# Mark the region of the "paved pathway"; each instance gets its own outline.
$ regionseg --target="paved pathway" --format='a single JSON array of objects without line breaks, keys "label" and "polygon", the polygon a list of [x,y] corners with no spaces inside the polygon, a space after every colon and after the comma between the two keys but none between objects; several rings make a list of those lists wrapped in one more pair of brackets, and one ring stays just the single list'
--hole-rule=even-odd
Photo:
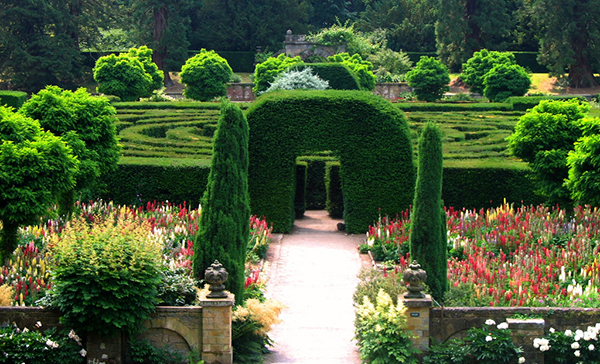
[{"label": "paved pathway", "polygon": [[353,340],[354,328],[354,312],[352,296],[357,283],[357,274],[361,266],[361,261],[356,247],[365,240],[363,235],[350,235],[337,230],[337,224],[340,220],[331,219],[325,211],[307,211],[304,218],[296,221],[291,233],[283,235],[281,241],[271,245],[269,252],[270,267],[267,288],[267,295],[282,302],[289,307],[281,313],[282,322],[270,334],[275,343],[271,353],[266,356],[266,364],[294,363],[307,364],[360,364],[357,348]]}]

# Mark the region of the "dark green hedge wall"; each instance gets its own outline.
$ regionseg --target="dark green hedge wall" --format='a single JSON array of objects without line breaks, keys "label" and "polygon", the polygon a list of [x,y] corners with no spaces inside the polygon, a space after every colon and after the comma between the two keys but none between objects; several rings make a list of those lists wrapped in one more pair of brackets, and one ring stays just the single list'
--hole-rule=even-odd
[{"label": "dark green hedge wall", "polygon": [[565,100],[575,98],[577,98],[583,101],[587,101],[583,97],[574,95],[554,95],[552,96],[525,96],[517,97],[515,96],[508,98],[506,102],[512,104],[514,110],[525,111],[538,105],[541,101],[546,100]]},{"label": "dark green hedge wall", "polygon": [[248,109],[247,116],[250,127],[250,149],[249,186],[252,212],[260,216],[264,215],[273,225],[275,232],[289,232],[293,224],[294,216],[295,165],[297,156],[329,149],[339,156],[346,203],[344,212],[347,231],[351,233],[364,232],[378,216],[379,212],[393,216],[405,210],[412,202],[415,178],[412,146],[407,122],[402,113],[388,101],[367,92],[330,90],[324,91],[286,91],[269,93],[262,96]]},{"label": "dark green hedge wall", "polygon": [[338,219],[343,218],[344,206],[339,163],[327,163],[326,170],[326,185],[327,193],[326,210],[332,218]]},{"label": "dark green hedge wall", "polygon": [[446,207],[476,209],[500,206],[505,198],[508,203],[535,205],[543,203],[543,199],[534,194],[535,187],[532,182],[527,176],[529,170],[521,169],[475,168],[459,168],[445,167],[443,176],[442,198]]},{"label": "dark green hedge wall", "polygon": [[210,166],[166,166],[119,164],[117,169],[113,174],[102,177],[103,186],[99,194],[102,199],[111,200],[119,204],[144,204],[152,200],[173,202],[178,204],[186,201],[193,207],[198,205],[206,187]]},{"label": "dark green hedge wall", "polygon": [[20,91],[0,91],[0,105],[4,105],[12,107],[16,109],[19,109],[27,99],[27,93]]},{"label": "dark green hedge wall", "polygon": [[357,75],[346,65],[339,63],[313,63],[293,67],[301,70],[310,67],[314,74],[318,75],[321,79],[328,81],[331,89],[338,90],[360,90],[360,81]]}]

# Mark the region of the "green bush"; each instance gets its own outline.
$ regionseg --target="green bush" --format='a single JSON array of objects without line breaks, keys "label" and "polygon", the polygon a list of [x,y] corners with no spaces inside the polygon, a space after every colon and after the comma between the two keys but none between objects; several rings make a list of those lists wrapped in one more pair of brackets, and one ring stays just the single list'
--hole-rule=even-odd
[{"label": "green bush", "polygon": [[15,108],[15,109],[19,109],[27,99],[27,93],[20,91],[0,91],[0,105],[3,105]]},{"label": "green bush", "polygon": [[447,67],[434,57],[422,57],[413,69],[406,74],[409,86],[413,87],[418,100],[430,102],[440,100],[444,93],[449,90],[450,77]]},{"label": "green bush", "polygon": [[280,90],[324,90],[329,88],[329,82],[323,80],[317,75],[313,74],[311,67],[307,67],[302,70],[289,69],[279,74],[265,92],[270,92]]},{"label": "green bush", "polygon": [[180,352],[167,346],[161,348],[153,346],[151,342],[147,339],[138,340],[137,338],[132,338],[129,343],[131,360],[133,363],[154,364],[184,364],[188,363],[192,364],[196,364],[195,362],[191,362]]},{"label": "green bush", "polygon": [[187,270],[183,268],[179,268],[174,270],[164,267],[161,273],[161,280],[157,287],[157,297],[158,305],[163,306],[184,306],[193,304],[197,297],[196,283],[189,275]]},{"label": "green bush", "polygon": [[289,57],[284,54],[281,54],[277,57],[270,57],[265,61],[256,65],[253,83],[254,81],[253,91],[255,94],[259,94],[267,90],[270,85],[275,79],[277,75],[293,66],[301,65],[303,63],[299,56],[293,57],[294,58]]},{"label": "green bush", "polygon": [[187,60],[183,66],[180,75],[181,81],[186,87],[184,91],[184,97],[200,101],[209,101],[215,98],[227,95],[227,84],[232,76],[233,72],[227,61],[212,50],[210,51],[203,49],[198,54]]},{"label": "green bush", "polygon": [[373,65],[370,61],[363,60],[359,54],[355,54],[351,56],[347,53],[339,53],[327,58],[329,62],[334,62],[341,63],[349,67],[359,78],[360,86],[362,90],[371,91],[375,89],[376,77],[373,73]]},{"label": "green bush", "polygon": [[513,111],[513,105],[507,102],[508,103],[462,103],[458,104],[452,103],[396,103],[395,106],[402,110],[407,112],[416,111],[455,112],[464,111],[481,111],[485,112],[490,111]]},{"label": "green bush", "polygon": [[504,102],[508,97],[515,96],[522,96],[527,93],[531,85],[531,79],[523,67],[516,65],[498,64],[485,74],[483,83],[484,87],[484,96],[493,102]]},{"label": "green bush", "polygon": [[14,326],[8,326],[6,327],[0,327],[0,333],[2,352],[0,356],[0,364],[27,363],[60,364],[81,364],[86,356],[86,351],[80,347],[81,342],[78,336],[73,332],[68,335],[58,334],[55,329],[50,329],[43,332],[41,331],[30,330],[27,328],[20,329]]},{"label": "green bush", "polygon": [[300,160],[307,163],[306,180],[306,209],[311,210],[321,210],[325,208],[326,202],[325,170],[327,161],[333,159],[330,157],[312,156],[314,157],[301,157]]},{"label": "green bush", "polygon": [[336,90],[360,90],[360,81],[357,75],[346,65],[342,63],[312,63],[298,66],[296,67],[300,70],[307,67],[312,68],[314,74],[318,75],[320,78],[329,82],[329,88]]},{"label": "green bush", "polygon": [[98,84],[97,91],[101,93],[118,96],[122,101],[135,101],[142,97],[150,97],[153,91],[159,89],[163,86],[164,75],[152,61],[152,50],[143,45],[140,49],[131,48],[128,53],[121,53],[117,56],[113,54],[99,58],[93,70],[94,74],[94,79]]},{"label": "green bush", "polygon": [[374,73],[384,82],[390,82],[402,75],[406,74],[411,68],[413,63],[412,62],[407,54],[403,52],[398,52],[387,48],[383,48],[378,50],[375,54],[369,55],[368,60],[372,63],[375,70]]},{"label": "green bush", "polygon": [[590,205],[596,207],[600,207],[600,176],[599,172],[600,164],[598,157],[600,154],[600,118],[586,118],[580,121],[580,127],[582,130],[582,135],[575,143],[574,150],[569,152],[567,159],[567,164],[569,168],[569,176],[566,182],[566,186],[569,190],[574,201],[582,205]]},{"label": "green bush", "polygon": [[60,237],[54,236],[50,244],[55,258],[56,265],[52,273],[54,285],[51,303],[62,312],[61,321],[78,331],[87,332],[94,332],[100,335],[116,335],[120,330],[130,333],[134,333],[142,329],[142,322],[154,311],[157,300],[157,287],[160,282],[161,251],[159,246],[147,236],[148,227],[131,220],[125,219],[102,221],[98,219],[91,224],[81,219],[74,219],[65,228]]},{"label": "green bush", "polygon": [[326,167],[325,184],[326,184],[327,196],[326,204],[325,208],[331,217],[337,219],[343,218],[344,210],[343,194],[341,182],[340,169],[340,165],[338,164],[328,163]]},{"label": "green bush", "polygon": [[296,176],[294,208],[295,214],[295,218],[298,219],[303,217],[305,213],[307,205],[306,203],[307,181],[307,173],[308,163],[299,161],[296,165]]},{"label": "green bush", "polygon": [[389,102],[367,92],[327,90],[323,91],[290,91],[269,93],[262,96],[248,109],[247,116],[250,127],[250,168],[249,183],[253,213],[272,221],[275,232],[287,232],[292,228],[294,216],[294,193],[296,157],[317,150],[330,150],[342,160],[341,168],[345,197],[345,216],[347,231],[353,233],[366,231],[368,227],[377,217],[379,212],[392,216],[403,211],[411,204],[414,182],[413,152],[407,123],[401,112]]},{"label": "green bush", "polygon": [[364,297],[366,297],[372,302],[376,302],[377,296],[381,289],[392,298],[393,303],[397,304],[399,296],[407,291],[406,286],[403,281],[402,274],[397,274],[393,271],[384,275],[382,271],[371,267],[367,268],[363,267],[359,272],[358,277],[358,283],[353,296],[354,307],[360,305],[363,301]]},{"label": "green bush", "polygon": [[551,96],[512,96],[505,100],[505,102],[512,105],[514,110],[521,111],[526,111],[529,109],[534,107],[544,100],[562,100],[577,99],[581,101],[586,101],[583,97],[574,95],[553,95]]},{"label": "green bush", "polygon": [[362,362],[377,364],[412,363],[418,363],[416,355],[419,351],[414,348],[412,342],[413,334],[407,331],[406,314],[406,309],[400,302],[395,306],[389,294],[380,289],[375,303],[371,303],[368,297],[364,297],[363,301],[356,309],[355,331]]},{"label": "green bush", "polygon": [[487,49],[482,49],[481,51],[475,52],[471,58],[464,64],[460,78],[466,85],[470,87],[470,91],[476,93],[483,94],[484,90],[484,77],[489,71],[497,65],[502,64],[512,65],[516,64],[514,55],[509,52],[488,51]]}]

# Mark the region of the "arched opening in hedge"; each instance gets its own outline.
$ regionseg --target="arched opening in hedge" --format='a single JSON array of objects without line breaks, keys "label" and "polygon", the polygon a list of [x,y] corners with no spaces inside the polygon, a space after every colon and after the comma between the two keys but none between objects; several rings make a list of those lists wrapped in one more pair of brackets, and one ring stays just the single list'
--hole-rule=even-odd
[{"label": "arched opening in hedge", "polygon": [[283,91],[266,94],[256,101],[247,111],[247,117],[250,128],[249,151],[249,189],[252,213],[266,217],[276,232],[289,232],[294,224],[294,209],[296,158],[316,151],[331,150],[338,156],[341,165],[340,172],[344,197],[344,216],[347,231],[351,233],[363,233],[380,215],[394,217],[409,207],[413,199],[415,176],[412,147],[408,125],[401,111],[385,100],[368,92],[352,91]]}]

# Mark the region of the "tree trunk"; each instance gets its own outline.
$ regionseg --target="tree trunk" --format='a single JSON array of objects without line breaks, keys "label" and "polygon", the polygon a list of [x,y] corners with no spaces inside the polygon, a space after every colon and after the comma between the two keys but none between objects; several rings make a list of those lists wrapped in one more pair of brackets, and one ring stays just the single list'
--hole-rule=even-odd
[{"label": "tree trunk", "polygon": [[577,39],[572,45],[573,50],[575,53],[575,60],[574,64],[569,65],[569,74],[570,86],[574,88],[590,88],[599,86],[598,82],[594,77],[589,58],[586,54],[586,42],[582,39]]},{"label": "tree trunk", "polygon": [[172,86],[173,82],[170,77],[165,60],[167,56],[167,50],[166,41],[163,40],[163,34],[167,27],[167,8],[163,6],[159,8],[154,9],[154,14],[153,39],[156,45],[156,48],[153,53],[153,61],[158,67],[158,68],[164,72],[164,83],[166,87]]},{"label": "tree trunk", "polygon": [[475,17],[477,10],[477,0],[467,0],[465,6],[465,18],[467,22],[470,33],[466,35],[466,43],[465,45],[470,54],[469,53],[469,57],[473,55],[477,51],[481,50],[481,29],[476,21],[474,17]]}]

